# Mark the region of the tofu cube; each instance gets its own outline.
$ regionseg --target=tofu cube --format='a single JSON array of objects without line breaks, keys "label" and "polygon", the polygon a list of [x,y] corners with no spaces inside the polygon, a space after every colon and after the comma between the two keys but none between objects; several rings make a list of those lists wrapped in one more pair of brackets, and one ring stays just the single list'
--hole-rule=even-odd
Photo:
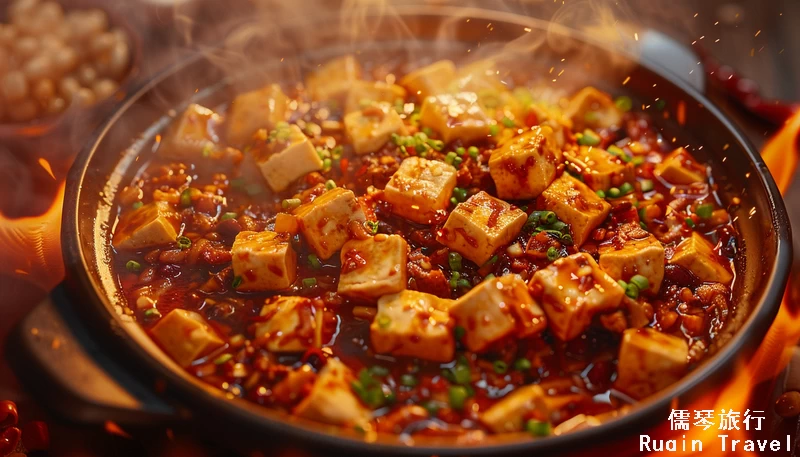
[{"label": "tofu cube", "polygon": [[527,219],[527,214],[515,206],[491,196],[484,191],[480,191],[462,203],[458,204],[449,216],[444,226],[437,234],[437,241],[458,252],[464,257],[480,265],[488,261],[497,250],[512,241],[521,230]]},{"label": "tofu cube", "polygon": [[546,402],[546,393],[540,385],[527,385],[515,389],[480,415],[480,422],[491,431],[495,433],[507,433],[523,431],[525,422],[529,417],[534,416],[542,420],[548,420],[550,415]]},{"label": "tofu cube", "polygon": [[349,238],[349,225],[353,220],[363,224],[367,219],[355,195],[352,191],[338,187],[327,191],[312,201],[302,205],[295,210],[300,231],[311,248],[320,258],[324,260],[329,258],[343,247]]},{"label": "tofu cube", "polygon": [[629,329],[623,332],[617,367],[617,378],[614,387],[636,399],[642,399],[667,387],[679,379],[685,374],[688,363],[688,344],[684,339],[662,333],[651,328]]},{"label": "tofu cube", "polygon": [[365,240],[350,240],[342,247],[341,256],[342,267],[338,285],[338,293],[342,295],[370,300],[386,295],[400,292],[406,288],[407,280],[407,258],[408,244],[402,236],[379,234]]},{"label": "tofu cube", "polygon": [[258,130],[264,128],[269,129],[279,122],[284,121],[288,98],[277,84],[273,84],[260,89],[239,95],[235,98],[228,111],[226,123],[227,127],[227,141],[234,146],[247,145]]},{"label": "tofu cube", "polygon": [[168,156],[179,159],[195,159],[200,157],[204,149],[214,146],[218,139],[211,129],[221,123],[222,119],[216,112],[198,104],[191,104],[185,110],[171,135],[170,139],[165,142],[165,151]]},{"label": "tofu cube", "polygon": [[571,233],[575,247],[579,247],[589,238],[592,231],[603,222],[609,213],[611,208],[609,203],[597,196],[595,192],[587,186],[567,173],[564,173],[557,179],[542,193],[541,198],[537,200],[537,204],[540,208],[555,212],[560,220],[570,225]]},{"label": "tofu cube", "polygon": [[718,256],[714,251],[714,246],[700,234],[696,232],[692,232],[691,237],[684,240],[676,247],[672,256],[669,261],[670,264],[679,265],[689,270],[702,281],[707,282],[717,282],[727,285],[732,281],[733,276],[724,263],[729,265],[729,261]]},{"label": "tofu cube", "polygon": [[183,367],[188,367],[196,360],[212,352],[225,343],[216,332],[201,315],[195,312],[181,309],[173,309],[157,322],[150,331],[153,338],[166,353],[177,363]]},{"label": "tofu cube", "polygon": [[117,227],[113,240],[113,246],[118,250],[136,250],[164,245],[175,242],[176,240],[181,219],[180,215],[173,210],[168,202],[162,201],[155,201],[122,216]]},{"label": "tofu cube", "polygon": [[449,143],[460,138],[465,144],[487,138],[489,134],[489,119],[478,103],[478,96],[472,92],[461,92],[456,94],[442,94],[425,98],[420,113],[420,124],[438,132],[445,143]]},{"label": "tofu cube", "polygon": [[565,154],[567,159],[575,170],[582,176],[583,182],[593,190],[601,190],[605,191],[612,187],[618,187],[626,182],[633,182],[635,177],[634,165],[630,162],[626,163],[601,148],[581,146],[578,151],[571,151]]},{"label": "tofu cube", "polygon": [[502,81],[501,75],[498,74],[497,65],[494,59],[489,58],[476,61],[464,66],[459,67],[456,72],[454,82],[447,87],[452,90],[476,92],[480,95],[484,93],[494,95],[508,91],[507,87]]},{"label": "tofu cube", "polygon": [[259,316],[261,320],[255,326],[255,332],[256,340],[271,352],[282,353],[303,352],[310,348],[318,348],[322,346],[322,336],[323,310],[315,307],[313,301],[309,298],[297,296],[276,296],[268,299],[266,303],[262,308]]},{"label": "tofu cube", "polygon": [[426,224],[434,223],[442,217],[450,204],[450,199],[457,182],[456,170],[452,166],[440,161],[429,160],[414,156],[405,159],[386,185],[384,192],[384,200],[391,204],[393,213],[417,223]]},{"label": "tofu cube", "polygon": [[390,140],[393,134],[404,135],[408,134],[405,124],[398,113],[387,102],[366,107],[362,110],[351,112],[344,117],[344,126],[356,154],[361,155],[378,151]]},{"label": "tofu cube", "polygon": [[497,193],[500,198],[516,200],[536,198],[552,183],[556,176],[557,170],[562,161],[562,154],[555,141],[552,127],[537,127],[515,138],[493,152],[489,161],[490,172],[497,189]]},{"label": "tofu cube", "polygon": [[586,331],[596,313],[618,309],[624,295],[624,290],[617,282],[603,271],[588,253],[577,253],[557,260],[551,264],[535,273],[532,279],[533,293],[534,297],[538,297],[550,324],[550,329],[556,337],[563,341],[572,340]]},{"label": "tofu cube", "polygon": [[349,368],[337,359],[329,358],[317,377],[308,395],[295,407],[293,414],[300,417],[332,425],[360,427],[364,430],[370,430],[371,411],[362,404],[352,390],[351,385],[356,379]]},{"label": "tofu cube", "polygon": [[407,93],[405,89],[401,86],[380,81],[354,81],[349,90],[345,104],[345,113],[351,113],[357,111],[375,104],[384,102],[392,104],[398,99],[405,99]]},{"label": "tofu cube", "polygon": [[456,72],[455,66],[453,62],[448,60],[442,60],[408,73],[401,81],[401,85],[405,86],[410,93],[419,95],[421,99],[427,98],[428,96],[437,95],[446,91],[450,83],[454,80]]},{"label": "tofu cube", "polygon": [[707,177],[707,171],[705,166],[697,162],[694,158],[685,148],[681,147],[672,152],[663,158],[662,162],[655,167],[654,174],[670,184],[677,185],[686,185],[705,182]]},{"label": "tofu cube", "polygon": [[377,353],[413,357],[436,362],[448,362],[454,358],[455,344],[453,333],[454,322],[448,312],[454,301],[437,297],[433,295],[411,290],[405,290],[399,293],[384,296],[379,299],[377,314],[370,327],[370,334],[373,350]]},{"label": "tofu cube", "polygon": [[523,280],[518,275],[507,275],[502,277],[485,280],[460,298],[450,309],[450,314],[465,331],[462,341],[470,351],[479,352],[486,350],[490,345],[512,334],[518,338],[525,338],[539,333],[545,329],[547,324],[544,313],[535,300],[531,297]]},{"label": "tofu cube", "polygon": [[257,165],[271,189],[276,192],[282,191],[289,187],[293,182],[309,173],[323,168],[323,162],[311,142],[295,124],[285,127],[281,126],[282,134],[287,140],[271,139],[262,153],[256,156]]},{"label": "tofu cube", "polygon": [[296,279],[297,255],[291,245],[289,234],[268,231],[260,232],[244,231],[237,234],[231,250],[234,275],[241,278],[241,282],[236,289],[242,291],[260,291],[285,289],[291,286]]},{"label": "tofu cube", "polygon": [[308,92],[314,100],[320,100],[324,101],[334,99],[343,99],[347,94],[355,82],[361,78],[363,70],[361,66],[354,56],[350,55],[346,55],[332,60],[319,67],[317,70],[307,76],[305,85]]},{"label": "tofu cube", "polygon": [[652,235],[648,234],[646,237],[638,239],[627,239],[619,246],[614,243],[599,247],[599,265],[612,279],[628,281],[635,275],[642,275],[648,279],[650,286],[648,290],[653,295],[657,294],[664,277],[665,265],[665,250],[662,244]]},{"label": "tofu cube", "polygon": [[622,116],[614,101],[608,94],[590,86],[587,86],[574,95],[570,100],[567,108],[563,114],[572,121],[574,130],[581,131],[587,128],[593,129],[608,128],[621,125],[622,120]]}]

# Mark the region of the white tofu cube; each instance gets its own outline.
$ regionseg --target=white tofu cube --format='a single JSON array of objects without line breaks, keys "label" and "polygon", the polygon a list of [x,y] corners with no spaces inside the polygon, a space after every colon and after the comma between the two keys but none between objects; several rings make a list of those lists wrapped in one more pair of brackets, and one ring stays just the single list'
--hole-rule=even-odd
[{"label": "white tofu cube", "polygon": [[169,203],[164,201],[157,201],[144,205],[140,208],[125,214],[121,217],[114,234],[113,245],[117,250],[136,250],[175,243],[181,219],[179,214],[173,211]]},{"label": "white tofu cube", "polygon": [[698,162],[685,148],[680,147],[663,158],[662,162],[655,167],[654,174],[670,184],[677,185],[689,185],[693,183],[701,183],[706,181],[707,175],[706,167]]},{"label": "white tofu cube", "polygon": [[443,162],[424,159],[414,156],[405,159],[386,185],[384,192],[384,200],[392,205],[392,212],[412,221],[423,224],[430,224],[442,219],[450,203],[450,199],[457,182],[457,177],[455,168]]},{"label": "white tofu cube", "polygon": [[212,130],[222,122],[222,118],[214,111],[198,104],[191,104],[186,109],[165,144],[165,153],[170,157],[181,159],[196,159],[200,157],[205,149],[214,146],[218,139]]},{"label": "white tofu cube", "polygon": [[324,260],[329,258],[343,247],[349,238],[349,224],[354,221],[363,224],[366,220],[365,215],[355,195],[352,191],[338,187],[327,191],[312,201],[302,205],[295,210],[300,231],[311,248],[320,258]]},{"label": "white tofu cube", "polygon": [[310,348],[318,348],[322,346],[323,310],[314,306],[314,302],[309,298],[297,296],[274,296],[267,300],[260,313],[260,320],[255,326],[256,341],[270,351],[280,353],[303,352]]},{"label": "white tofu cube", "polygon": [[478,103],[478,96],[472,92],[461,92],[456,94],[442,94],[425,98],[420,113],[420,124],[438,132],[445,143],[449,143],[460,138],[464,144],[488,138],[490,123],[489,119]]},{"label": "white tofu cube", "polygon": [[447,90],[449,85],[455,77],[455,66],[453,62],[448,60],[442,60],[416,70],[409,73],[401,80],[401,84],[407,88],[411,94],[416,94],[422,99],[432,95],[437,95]]},{"label": "white tofu cube", "polygon": [[365,430],[370,430],[371,411],[362,404],[351,389],[351,383],[356,380],[350,369],[337,359],[329,358],[325,366],[319,373],[315,382],[307,396],[295,407],[293,414],[300,417],[332,425],[359,427]]},{"label": "white tofu cube", "polygon": [[570,225],[571,234],[575,246],[579,247],[589,238],[592,231],[603,222],[610,212],[611,207],[609,203],[597,196],[595,192],[587,186],[567,173],[558,178],[541,194],[541,198],[537,200],[537,207],[555,212],[560,220]]},{"label": "white tofu cube", "polygon": [[400,293],[384,296],[379,299],[377,314],[370,327],[370,333],[373,350],[377,353],[413,357],[438,362],[446,362],[453,359],[455,348],[453,332],[454,323],[447,312],[454,302],[428,294],[411,290],[405,290]]},{"label": "white tofu cube", "polygon": [[625,292],[618,283],[603,271],[588,253],[577,253],[557,260],[543,269],[537,271],[532,278],[533,296],[538,298],[547,316],[552,333],[562,341],[569,341],[584,333],[589,326],[594,315],[600,312],[618,309]]},{"label": "white tofu cube", "polygon": [[344,126],[356,154],[360,155],[378,151],[390,140],[393,134],[404,135],[408,134],[405,124],[398,113],[387,102],[376,105],[372,105],[361,110],[347,114],[344,119]]},{"label": "white tofu cube", "polygon": [[290,243],[290,234],[267,231],[261,232],[244,231],[237,234],[231,250],[234,275],[242,279],[237,289],[243,291],[260,291],[285,289],[291,286],[296,279],[297,256]]},{"label": "white tofu cube", "polygon": [[501,147],[493,152],[489,161],[490,172],[497,189],[497,193],[500,198],[515,200],[537,198],[553,181],[562,162],[562,153],[556,143],[551,126],[536,127],[506,143]]},{"label": "white tofu cube", "polygon": [[482,59],[460,67],[457,69],[454,81],[449,87],[450,90],[474,92],[480,94],[485,93],[493,95],[507,91],[507,86],[503,84],[501,76],[498,72],[496,62],[492,59]]},{"label": "white tofu cube", "polygon": [[615,243],[599,246],[599,265],[612,279],[628,281],[635,275],[642,275],[648,279],[650,286],[648,290],[653,295],[657,294],[664,276],[665,250],[663,246],[654,236],[647,234],[645,238],[635,239],[626,239],[619,247]]},{"label": "white tofu cube", "polygon": [[581,131],[587,128],[593,129],[608,128],[615,126],[620,126],[622,121],[622,115],[612,99],[608,94],[590,86],[587,86],[574,95],[570,100],[564,115],[573,122],[574,130]]},{"label": "white tofu cube", "polygon": [[691,237],[684,240],[676,247],[668,263],[682,266],[690,271],[702,281],[707,282],[716,282],[728,285],[733,280],[733,276],[726,266],[730,264],[728,260],[721,257],[714,252],[714,246],[700,234],[696,232],[692,232]]},{"label": "white tofu cube", "polygon": [[512,334],[518,338],[528,337],[539,333],[545,329],[547,324],[544,312],[530,295],[523,280],[518,275],[507,275],[502,277],[485,280],[460,298],[450,309],[450,314],[465,331],[462,341],[471,352],[480,352],[486,350],[490,345]]},{"label": "white tofu cube", "polygon": [[617,378],[614,387],[636,399],[642,399],[667,387],[678,380],[685,374],[688,363],[688,344],[684,339],[662,333],[652,328],[624,330],[620,347]]},{"label": "white tofu cube", "polygon": [[449,216],[444,226],[437,234],[437,241],[458,252],[464,257],[480,265],[488,261],[497,250],[507,244],[515,238],[521,230],[527,219],[527,214],[520,209],[506,202],[493,197],[482,191],[456,206]]},{"label": "white tofu cube", "polygon": [[261,128],[270,129],[279,122],[284,121],[287,108],[287,97],[278,85],[272,84],[261,89],[245,93],[236,97],[230,107],[226,116],[227,132],[227,140],[231,145],[240,146],[250,143],[254,134]]},{"label": "white tofu cube", "polygon": [[150,331],[153,338],[166,353],[181,366],[188,367],[196,360],[212,352],[223,345],[223,341],[213,328],[209,326],[205,319],[198,313],[181,309],[173,309],[157,322]]},{"label": "white tofu cube", "polygon": [[518,432],[524,429],[525,420],[532,415],[544,419],[549,418],[549,411],[545,400],[547,395],[540,385],[527,385],[515,389],[480,415],[480,422],[491,431],[495,433],[505,433]]},{"label": "white tofu cube", "polygon": [[601,190],[605,191],[612,187],[618,187],[626,182],[633,182],[635,177],[634,165],[630,162],[626,163],[601,148],[581,146],[578,151],[571,151],[564,154],[574,169],[580,174],[584,183],[594,190]]},{"label": "white tofu cube", "polygon": [[342,295],[370,300],[386,295],[400,292],[406,288],[407,280],[407,271],[406,267],[408,246],[404,238],[398,235],[377,234],[373,237],[365,240],[350,240],[342,247],[341,256],[341,262],[342,266],[338,286],[338,293]]},{"label": "white tofu cube", "polygon": [[401,86],[380,81],[354,81],[348,93],[345,105],[345,113],[351,113],[373,105],[374,104],[384,102],[393,104],[398,99],[405,99],[406,95],[406,90]]},{"label": "white tofu cube", "polygon": [[307,76],[305,85],[308,92],[313,99],[324,101],[344,98],[355,82],[361,78],[362,74],[362,67],[353,55],[347,55],[332,60],[326,63]]},{"label": "white tofu cube", "polygon": [[[257,152],[255,157],[260,170],[271,189],[276,192],[282,191],[289,187],[293,182],[313,171],[322,170],[323,162],[310,141],[296,125],[292,124],[284,127],[282,124],[276,132],[280,132],[276,139],[269,139],[264,151]],[[286,138],[285,141],[277,138]]]}]

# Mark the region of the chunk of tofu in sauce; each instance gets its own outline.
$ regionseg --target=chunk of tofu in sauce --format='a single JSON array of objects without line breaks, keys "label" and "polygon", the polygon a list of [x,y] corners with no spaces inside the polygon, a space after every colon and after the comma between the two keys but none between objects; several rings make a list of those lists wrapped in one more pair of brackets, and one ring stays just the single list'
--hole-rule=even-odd
[{"label": "chunk of tofu in sauce", "polygon": [[450,199],[457,182],[456,171],[452,166],[442,162],[416,157],[405,158],[397,170],[392,176],[383,193],[383,199],[392,205],[392,212],[414,222],[425,224],[430,224],[441,218],[450,204]]},{"label": "chunk of tofu in sauce", "polygon": [[349,113],[345,116],[344,121],[346,132],[356,154],[361,155],[378,151],[391,139],[392,135],[407,135],[408,132],[403,121],[398,113],[388,103],[372,104],[360,110]]},{"label": "chunk of tofu in sauce", "polygon": [[227,140],[231,145],[240,147],[250,143],[255,133],[260,129],[272,129],[277,123],[285,120],[288,98],[277,84],[272,84],[261,89],[245,93],[237,96],[229,107],[225,122],[227,129]]},{"label": "chunk of tofu in sauce", "polygon": [[292,413],[300,417],[328,424],[361,428],[363,430],[370,430],[371,411],[362,404],[353,392],[350,386],[356,379],[349,368],[337,359],[328,358],[325,366],[319,373],[308,395],[296,406]]},{"label": "chunk of tofu in sauce", "polygon": [[260,232],[244,231],[237,234],[231,250],[232,256],[232,267],[235,275],[242,279],[237,290],[246,291],[280,290],[290,287],[296,278],[297,256],[291,245],[289,234],[268,231]]},{"label": "chunk of tofu in sauce", "polygon": [[546,126],[534,128],[530,131],[516,137],[493,152],[489,161],[490,172],[500,198],[515,200],[536,198],[552,183],[562,162],[562,151],[557,147],[552,128]]},{"label": "chunk of tofu in sauce", "polygon": [[476,94],[471,92],[462,92],[455,94],[442,94],[425,98],[420,113],[420,124],[437,132],[446,144],[458,139],[465,143],[486,139],[489,135],[490,121],[478,103],[478,98]]},{"label": "chunk of tofu in sauce", "polygon": [[153,338],[170,357],[183,367],[188,367],[196,360],[212,352],[222,346],[224,342],[217,333],[199,313],[181,309],[173,309],[157,322],[150,331]]},{"label": "chunk of tofu in sauce", "polygon": [[674,185],[689,185],[695,183],[701,183],[706,181],[707,175],[706,166],[700,164],[685,148],[680,147],[663,158],[661,163],[657,164],[653,173],[667,183]]},{"label": "chunk of tofu in sauce", "polygon": [[636,399],[642,399],[673,384],[685,374],[688,366],[688,344],[684,339],[663,333],[651,328],[624,330],[619,353],[619,361],[617,367],[617,377],[614,387]]},{"label": "chunk of tofu in sauce", "polygon": [[544,389],[538,385],[527,385],[522,387],[518,387],[495,404],[480,414],[480,422],[493,433],[507,433],[523,431],[526,418],[534,416],[543,421],[549,420],[549,412],[546,401],[546,395]]},{"label": "chunk of tofu in sauce", "polygon": [[312,201],[302,205],[295,210],[300,232],[313,251],[323,260],[327,259],[340,250],[349,238],[349,226],[351,222],[363,224],[366,220],[364,212],[352,191],[337,187],[323,193]]},{"label": "chunk of tofu in sauce", "polygon": [[342,266],[338,286],[338,293],[347,296],[371,300],[386,295],[400,292],[406,288],[407,280],[407,272],[406,268],[408,245],[403,236],[378,234],[373,237],[363,240],[349,240],[343,247],[341,253],[341,262]]},{"label": "chunk of tofu in sauce", "polygon": [[626,163],[601,148],[581,146],[578,151],[571,151],[564,154],[572,167],[582,176],[583,182],[593,190],[601,190],[605,191],[612,187],[618,187],[624,183],[635,181],[635,170],[632,163]]},{"label": "chunk of tofu in sauce", "polygon": [[276,296],[267,300],[261,310],[255,326],[256,341],[270,351],[278,353],[288,353],[303,352],[311,348],[320,348],[322,343],[323,309],[317,308],[310,298],[295,296]]},{"label": "chunk of tofu in sauce", "polygon": [[177,212],[173,210],[169,203],[162,201],[157,201],[145,205],[131,212],[124,214],[120,219],[114,234],[113,243],[114,248],[118,250],[136,250],[161,246],[176,242],[179,227],[181,219]]},{"label": "chunk of tofu in sauce", "polygon": [[679,265],[689,270],[698,278],[702,281],[709,282],[718,282],[726,285],[730,284],[733,279],[733,275],[723,263],[729,264],[729,261],[724,260],[714,252],[714,246],[700,234],[696,232],[692,232],[691,236],[680,243],[675,249],[669,261],[670,264]]},{"label": "chunk of tofu in sauce", "polygon": [[601,198],[592,190],[583,183],[574,178],[567,173],[564,173],[545,190],[537,201],[537,207],[555,212],[559,219],[569,225],[574,244],[579,247],[590,237],[591,232],[603,222],[610,212],[611,205]]},{"label": "chunk of tofu in sauce", "polygon": [[[599,255],[599,265],[607,274],[616,280],[628,281],[632,276],[641,275],[647,278],[649,283],[648,292],[653,295],[657,294],[664,277],[665,267],[665,250],[662,244],[652,235],[637,226],[633,226],[627,233],[621,227],[618,237],[610,243],[602,245],[598,248]],[[624,234],[631,232],[633,236]]]},{"label": "chunk of tofu in sauce", "polygon": [[375,104],[384,102],[392,104],[399,99],[405,99],[407,94],[406,90],[401,86],[380,81],[354,81],[350,87],[345,105],[345,113],[347,114],[364,109]]},{"label": "chunk of tofu in sauce", "polygon": [[455,76],[455,66],[453,62],[448,60],[442,60],[416,70],[409,73],[401,79],[401,85],[405,86],[411,94],[416,94],[422,99],[445,92]]},{"label": "chunk of tofu in sauce", "polygon": [[622,115],[612,99],[608,94],[590,86],[587,86],[574,95],[570,100],[564,115],[571,120],[575,131],[581,131],[586,128],[594,129],[609,128],[616,126],[620,126],[622,121]]},{"label": "chunk of tofu in sauce", "polygon": [[306,90],[314,100],[323,101],[335,100],[342,101],[346,96],[357,81],[361,79],[363,72],[361,65],[353,55],[347,55],[332,60],[320,66],[306,77],[305,84]]},{"label": "chunk of tofu in sauce", "polygon": [[190,104],[180,118],[169,139],[165,141],[163,150],[166,155],[177,159],[194,160],[201,158],[208,148],[214,148],[219,139],[216,130],[222,122],[222,117],[210,109],[198,104]]},{"label": "chunk of tofu in sauce", "polygon": [[286,139],[270,139],[264,151],[257,154],[255,158],[258,166],[267,183],[273,191],[278,192],[285,190],[294,182],[311,172],[321,170],[324,163],[317,153],[315,148],[297,125],[292,124],[281,129],[281,135]]}]

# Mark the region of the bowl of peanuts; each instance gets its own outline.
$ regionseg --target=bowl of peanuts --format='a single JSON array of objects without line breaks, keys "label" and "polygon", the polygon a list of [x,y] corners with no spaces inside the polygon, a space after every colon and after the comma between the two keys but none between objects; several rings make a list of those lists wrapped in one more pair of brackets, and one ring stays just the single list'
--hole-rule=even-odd
[{"label": "bowl of peanuts", "polygon": [[122,98],[124,87],[135,71],[139,51],[132,28],[113,13],[102,8],[109,4],[100,1],[52,0],[12,0],[0,14],[0,137],[35,136],[48,132],[54,127],[79,119],[85,119],[84,114],[90,114]]}]

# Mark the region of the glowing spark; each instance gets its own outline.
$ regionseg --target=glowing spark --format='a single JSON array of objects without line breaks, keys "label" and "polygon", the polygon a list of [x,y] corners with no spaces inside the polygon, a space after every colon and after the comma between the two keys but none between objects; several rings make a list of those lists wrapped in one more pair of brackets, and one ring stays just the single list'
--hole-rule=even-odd
[{"label": "glowing spark", "polygon": [[43,158],[39,158],[38,161],[39,165],[55,180],[56,179],[53,172],[50,164],[47,160]]},{"label": "glowing spark", "polygon": [[558,74],[557,76],[561,76],[565,71],[565,69],[562,69]]},{"label": "glowing spark", "polygon": [[638,41],[639,40],[638,33],[635,32],[634,35],[635,41]]},{"label": "glowing spark", "polygon": [[524,31],[529,33],[533,30],[531,28],[527,27],[526,28],[525,26]]},{"label": "glowing spark", "polygon": [[699,13],[695,13],[693,17],[696,17],[694,18],[698,17]]},{"label": "glowing spark", "polygon": [[160,134],[157,134],[155,138],[155,142],[158,144],[160,143],[162,138]]},{"label": "glowing spark", "polygon": [[715,40],[715,43],[717,43],[721,40],[719,38]]},{"label": "glowing spark", "polygon": [[760,35],[761,31],[762,30],[758,30],[755,34],[754,37],[756,37]]},{"label": "glowing spark", "polygon": [[630,75],[629,77],[628,75],[622,83],[622,85],[626,85],[631,79]]},{"label": "glowing spark", "polygon": [[678,103],[676,116],[678,122],[681,126],[685,125],[686,119],[686,107],[685,102],[682,100]]}]

